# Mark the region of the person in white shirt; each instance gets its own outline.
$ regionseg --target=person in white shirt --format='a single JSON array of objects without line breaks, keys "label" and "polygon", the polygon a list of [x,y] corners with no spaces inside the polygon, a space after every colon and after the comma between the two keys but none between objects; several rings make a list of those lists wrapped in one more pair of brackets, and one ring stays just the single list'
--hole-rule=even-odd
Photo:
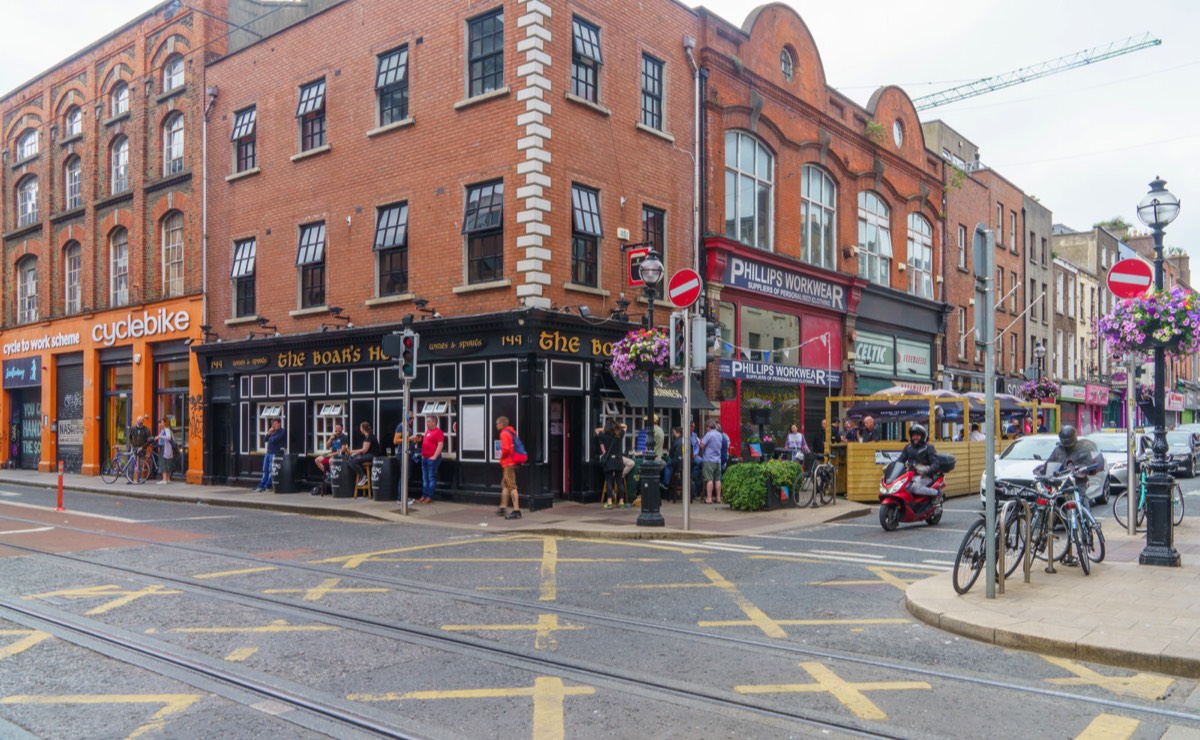
[{"label": "person in white shirt", "polygon": [[986,441],[986,435],[982,432],[978,423],[973,423],[971,426],[971,430],[969,436],[969,441],[975,442],[976,441]]}]

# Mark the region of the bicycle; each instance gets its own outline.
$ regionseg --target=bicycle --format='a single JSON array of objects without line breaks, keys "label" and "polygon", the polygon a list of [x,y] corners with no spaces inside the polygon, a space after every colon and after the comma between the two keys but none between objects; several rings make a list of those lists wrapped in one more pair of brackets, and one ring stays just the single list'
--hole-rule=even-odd
[{"label": "bicycle", "polygon": [[[952,574],[955,591],[963,595],[974,585],[986,561],[986,520],[982,514],[968,529],[956,553]],[[1010,577],[1022,561],[1026,539],[1024,531],[1025,520],[1019,501],[1011,500],[1004,504],[997,518],[996,552],[1004,552],[1005,578]]]},{"label": "bicycle", "polygon": [[793,484],[793,494],[796,506],[800,508],[814,507],[818,505],[826,505],[834,501],[836,490],[836,467],[829,462],[831,455],[813,453],[813,458],[820,461],[807,472],[801,469]]},{"label": "bicycle", "polygon": [[109,484],[115,483],[118,477],[124,476],[131,483],[144,483],[149,477],[151,473],[151,465],[144,448],[140,450],[117,450],[112,457],[103,464],[100,475],[103,481]]},{"label": "bicycle", "polygon": [[[1135,514],[1135,526],[1140,528],[1144,523],[1146,515],[1145,504],[1145,496],[1148,458],[1142,457],[1140,465],[1137,508]],[[1122,528],[1128,529],[1128,499],[1129,491],[1127,490],[1115,498],[1113,502],[1113,511],[1114,517]],[[1177,481],[1172,484],[1172,501],[1173,523],[1176,527],[1181,523],[1184,517],[1185,503],[1181,488]]]}]

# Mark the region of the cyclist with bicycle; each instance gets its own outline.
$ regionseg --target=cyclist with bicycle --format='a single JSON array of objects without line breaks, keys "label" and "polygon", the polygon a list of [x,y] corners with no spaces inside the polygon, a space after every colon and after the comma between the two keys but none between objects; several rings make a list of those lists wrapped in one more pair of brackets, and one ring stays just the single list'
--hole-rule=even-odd
[{"label": "cyclist with bicycle", "polygon": [[130,450],[140,466],[146,458],[151,444],[150,430],[145,423],[145,416],[138,416],[134,425],[129,428],[127,434],[127,442]]},{"label": "cyclist with bicycle", "polygon": [[[1075,482],[1082,491],[1086,491],[1089,477],[1105,470],[1105,458],[1093,441],[1079,438],[1076,428],[1072,425],[1063,425],[1059,432],[1059,442],[1045,463],[1035,468],[1035,473],[1044,474],[1048,463],[1059,463],[1064,467],[1068,466],[1073,470]],[[1089,509],[1091,502],[1086,494],[1080,497]]]}]

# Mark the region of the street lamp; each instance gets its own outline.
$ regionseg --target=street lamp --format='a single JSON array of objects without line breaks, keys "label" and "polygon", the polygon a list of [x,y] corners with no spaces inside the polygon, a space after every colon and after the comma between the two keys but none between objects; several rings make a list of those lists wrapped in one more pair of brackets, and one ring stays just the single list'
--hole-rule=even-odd
[{"label": "street lamp", "polygon": [[1047,351],[1044,345],[1043,340],[1039,339],[1033,351],[1037,364],[1037,369],[1038,379],[1042,378],[1044,372],[1043,367],[1044,359]]},{"label": "street lamp", "polygon": [[[661,513],[661,500],[660,481],[662,464],[660,460],[644,457],[641,470],[641,509],[637,521],[637,526],[656,527],[665,527],[665,521]],[[658,281],[662,279],[664,267],[652,245],[640,265],[640,274],[644,284],[644,291],[648,304],[648,328],[654,329],[654,312]],[[646,428],[649,434],[653,427],[655,387],[655,376],[653,372],[648,372],[648,391],[646,417]],[[648,435],[648,442],[652,444],[652,438]]]},{"label": "street lamp", "polygon": [[[1147,515],[1146,545],[1139,557],[1139,564],[1170,566],[1181,566],[1181,558],[1173,546],[1173,536],[1171,490],[1173,480],[1169,473],[1170,465],[1167,458],[1168,447],[1165,425],[1165,347],[1157,342],[1154,348],[1154,426],[1150,474],[1147,479],[1145,496]],[[1163,252],[1163,230],[1178,216],[1180,205],[1179,199],[1165,189],[1165,181],[1157,177],[1150,184],[1151,190],[1137,207],[1138,218],[1152,230],[1155,250],[1155,291],[1164,291]]]}]

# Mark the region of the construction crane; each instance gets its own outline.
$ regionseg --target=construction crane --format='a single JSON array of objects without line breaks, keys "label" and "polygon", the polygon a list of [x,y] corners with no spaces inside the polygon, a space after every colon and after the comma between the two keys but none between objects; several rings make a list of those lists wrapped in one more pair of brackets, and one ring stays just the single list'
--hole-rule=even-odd
[{"label": "construction crane", "polygon": [[984,78],[939,92],[913,99],[917,111],[927,110],[981,95],[1036,79],[1160,45],[1162,41],[1146,33],[1058,58],[991,77]]}]

